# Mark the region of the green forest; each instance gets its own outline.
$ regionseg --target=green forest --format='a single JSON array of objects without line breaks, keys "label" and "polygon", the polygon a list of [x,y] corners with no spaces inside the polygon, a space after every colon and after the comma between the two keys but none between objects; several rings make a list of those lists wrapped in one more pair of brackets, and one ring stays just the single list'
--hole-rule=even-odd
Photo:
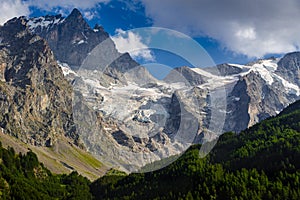
[{"label": "green forest", "polygon": [[105,176],[93,182],[74,172],[68,175],[54,175],[41,164],[34,153],[30,151],[25,155],[17,154],[12,148],[4,149],[0,144],[0,199],[223,199],[273,199],[300,199],[300,101],[291,105],[277,116],[268,119],[238,134],[231,132],[223,134],[210,154],[204,158],[200,158],[199,153],[200,144],[191,147],[173,163],[166,167],[157,171],[146,173],[133,173],[128,175],[112,170]]}]

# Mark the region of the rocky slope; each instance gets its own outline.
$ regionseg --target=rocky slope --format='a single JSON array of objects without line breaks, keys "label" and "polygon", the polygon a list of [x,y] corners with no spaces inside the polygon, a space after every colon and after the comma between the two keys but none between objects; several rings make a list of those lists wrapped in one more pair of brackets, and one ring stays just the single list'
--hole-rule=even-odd
[{"label": "rocky slope", "polygon": [[0,121],[0,126],[4,129],[6,133],[11,134],[23,141],[38,146],[52,146],[59,136],[67,136],[76,142],[78,139],[73,121],[71,92],[72,88],[69,83],[65,80],[61,69],[57,63],[49,46],[45,40],[38,36],[32,34],[28,29],[25,18],[16,18],[7,22],[4,26],[0,28],[0,36],[1,40],[0,49],[0,64],[1,62],[0,81],[0,108],[1,112]]},{"label": "rocky slope", "polygon": [[[282,68],[286,71],[290,71],[292,67],[285,65],[284,67],[280,66],[283,61],[287,59],[291,54],[289,54],[280,59],[274,59],[260,60],[247,66],[239,66],[244,70],[248,71],[241,73],[241,75],[235,86],[229,95],[227,100],[228,104],[227,109],[227,117],[225,125],[225,130],[228,131],[230,130],[239,131],[251,126],[260,121],[269,117],[277,114],[288,105],[298,99],[300,94],[299,85],[287,76],[282,76]],[[298,57],[300,53],[296,52],[291,55]],[[293,73],[298,74],[297,69]]]},{"label": "rocky slope", "polygon": [[123,78],[123,74],[133,68],[140,68],[138,63],[131,58],[128,53],[122,54],[118,52],[113,42],[106,31],[102,27],[96,24],[92,29],[83,18],[82,14],[75,8],[66,19],[60,15],[54,16],[49,16],[27,19],[27,25],[32,33],[38,35],[47,40],[48,43],[53,52],[55,57],[59,62],[68,64],[72,70],[97,70],[105,73],[103,78],[109,82],[112,81],[116,82],[120,81],[123,83],[127,81]]},{"label": "rocky slope", "polygon": [[[86,152],[82,143],[79,143],[79,136],[74,122],[72,106],[72,95],[73,89],[70,83],[65,79],[62,69],[58,64],[51,49],[46,40],[32,33],[28,24],[28,20],[24,17],[19,17],[9,21],[0,28],[0,64],[1,68],[0,73],[0,125],[1,129],[0,133],[0,137],[2,144],[16,148],[17,151],[23,153],[27,152],[29,148],[36,153],[45,166],[55,173],[67,173],[75,170],[89,178],[94,179],[104,174],[108,168]],[[10,136],[14,136],[17,140],[12,139]]]},{"label": "rocky slope", "polygon": [[80,12],[75,8],[70,15],[66,19],[60,15],[54,16],[48,16],[28,19],[27,23],[31,32],[36,34],[46,39],[49,45],[53,51],[56,59],[62,62],[67,63],[74,68],[78,68],[91,50],[101,42],[109,38],[109,36],[103,29],[103,28],[97,25],[92,30],[83,18]]}]

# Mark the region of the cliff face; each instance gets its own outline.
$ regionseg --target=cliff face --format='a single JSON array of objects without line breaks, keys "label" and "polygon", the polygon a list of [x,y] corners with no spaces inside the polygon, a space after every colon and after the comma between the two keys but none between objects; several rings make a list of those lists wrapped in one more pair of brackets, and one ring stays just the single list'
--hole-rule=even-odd
[{"label": "cliff face", "polygon": [[32,34],[28,28],[26,18],[15,18],[9,21],[0,28],[0,36],[1,40],[0,49],[0,61],[1,65],[0,76],[0,110],[1,114],[0,119],[0,126],[4,129],[6,133],[13,135],[23,141],[32,144],[39,146],[52,146],[55,142],[58,136],[68,136],[77,142],[78,136],[76,134],[72,114],[72,88],[64,77],[61,69],[58,65],[50,48],[46,41],[40,37]]},{"label": "cliff face", "polygon": [[300,52],[292,52],[294,53],[289,53],[284,56],[278,63],[278,67],[275,73],[284,78],[284,79],[291,80],[289,81],[296,85],[300,85],[300,69],[299,71],[300,63]]},{"label": "cliff face", "polygon": [[299,68],[299,63],[296,58],[299,57],[299,52],[294,53],[290,53],[279,59],[260,60],[242,67],[243,71],[244,71],[229,94],[227,100],[227,117],[225,125],[225,131],[234,131],[238,132],[247,128],[271,116],[274,116],[291,103],[299,99],[300,92],[299,87],[300,85],[298,80]]},{"label": "cliff face", "polygon": [[100,43],[109,38],[109,36],[103,29],[103,28],[97,25],[92,29],[83,18],[80,12],[75,8],[70,15],[66,19],[60,15],[54,16],[48,16],[36,18],[29,19],[27,23],[31,32],[40,36],[46,40],[53,51],[56,59],[63,63],[67,63],[74,69],[78,69],[88,54],[90,52]]}]

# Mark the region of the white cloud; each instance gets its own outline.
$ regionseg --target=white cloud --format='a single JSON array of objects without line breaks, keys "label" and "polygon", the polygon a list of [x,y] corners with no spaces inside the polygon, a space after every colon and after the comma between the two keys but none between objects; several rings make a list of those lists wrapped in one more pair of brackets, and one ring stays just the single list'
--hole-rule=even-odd
[{"label": "white cloud", "polygon": [[124,31],[121,29],[117,29],[116,31],[116,35],[111,37],[113,38],[112,39],[116,45],[116,47],[120,53],[123,53],[128,52],[133,58],[138,59],[143,59],[146,61],[154,61],[155,59],[148,47],[145,43],[144,44],[140,35],[136,34],[131,31]]},{"label": "white cloud", "polygon": [[53,11],[61,14],[65,16],[67,15],[75,8],[79,9],[87,20],[91,20],[96,17],[98,17],[98,12],[96,11],[100,8],[101,4],[105,4],[111,1],[112,0],[90,0],[86,1],[80,0],[50,0],[52,1],[46,0],[27,0],[28,4],[33,7],[46,11]]},{"label": "white cloud", "polygon": [[27,15],[29,14],[29,10],[28,5],[23,2],[20,0],[0,0],[0,25],[4,24],[6,21],[14,17],[18,16]]},{"label": "white cloud", "polygon": [[29,7],[34,7],[42,10],[49,11],[53,11],[65,15],[70,13],[73,8],[77,8],[83,11],[83,15],[89,20],[90,20],[97,16],[97,8],[99,8],[100,3],[107,3],[111,0],[90,0],[86,1],[80,0],[50,0],[52,1],[46,0],[0,0],[0,25],[5,23],[8,20],[14,17],[23,16],[27,16],[31,13]]},{"label": "white cloud", "polygon": [[99,3],[106,3],[110,1],[111,0],[85,0],[87,1],[81,0],[28,0],[29,4],[36,7],[47,11],[55,8],[60,7],[67,9],[71,9],[76,8],[84,10],[95,8]]},{"label": "white cloud", "polygon": [[284,53],[299,50],[300,42],[300,0],[263,0],[265,1],[257,0],[248,1],[234,0],[228,0],[224,1],[216,0],[166,0],[162,1],[154,0],[142,0],[146,11],[147,16],[153,20],[154,26],[161,26],[177,30],[193,36],[206,36],[219,40],[224,47],[236,53],[241,53],[251,57],[261,57],[270,53]]},{"label": "white cloud", "polygon": [[88,20],[91,20],[97,16],[97,12],[95,11],[96,12],[90,11],[84,11],[83,13],[84,17]]}]

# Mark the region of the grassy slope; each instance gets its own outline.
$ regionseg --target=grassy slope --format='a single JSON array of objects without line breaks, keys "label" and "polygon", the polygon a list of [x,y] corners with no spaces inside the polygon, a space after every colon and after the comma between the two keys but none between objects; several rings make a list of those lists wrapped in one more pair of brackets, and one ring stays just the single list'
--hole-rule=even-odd
[{"label": "grassy slope", "polygon": [[94,180],[105,174],[108,169],[108,167],[96,159],[91,155],[83,150],[75,146],[68,142],[66,138],[61,138],[52,148],[42,147],[38,147],[27,144],[24,143],[15,138],[0,132],[0,139],[2,143],[3,147],[13,147],[17,153],[20,152],[24,155],[30,149],[36,154],[40,162],[42,162],[51,172],[56,174],[69,173],[75,170],[80,174],[90,179],[90,180]]}]

